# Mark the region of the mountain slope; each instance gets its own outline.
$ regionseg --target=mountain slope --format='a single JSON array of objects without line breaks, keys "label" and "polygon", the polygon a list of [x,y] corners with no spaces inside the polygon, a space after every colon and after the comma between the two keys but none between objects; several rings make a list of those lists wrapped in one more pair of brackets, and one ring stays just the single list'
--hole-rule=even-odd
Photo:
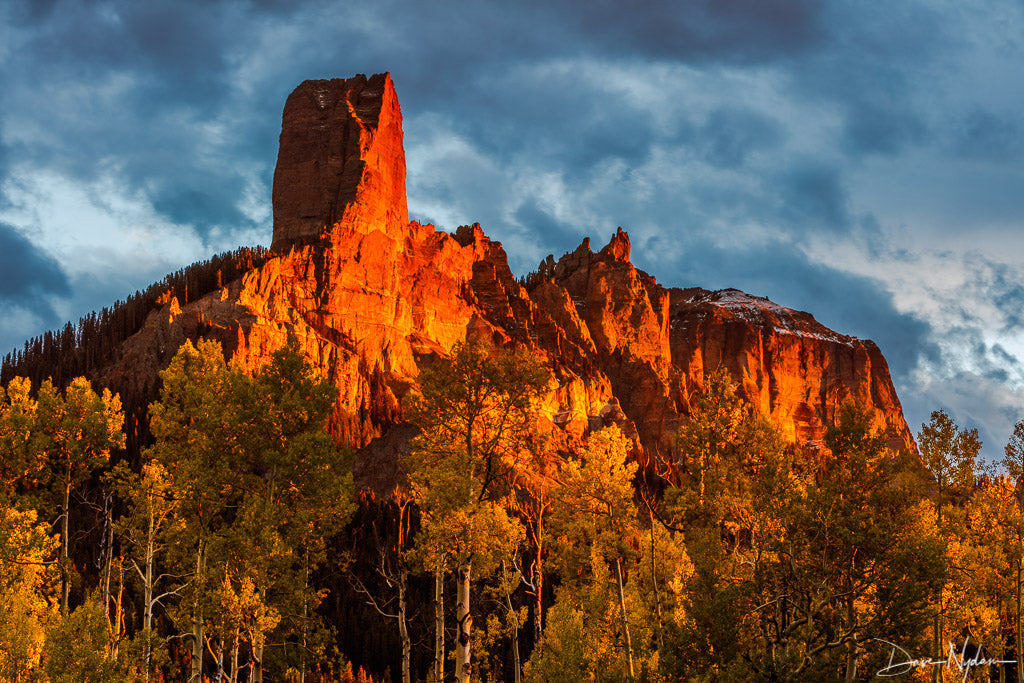
[{"label": "mountain slope", "polygon": [[629,237],[620,228],[605,247],[594,253],[588,240],[556,261],[552,256],[521,281],[514,278],[500,243],[490,240],[478,225],[460,227],[453,235],[407,220],[401,112],[390,75],[305,82],[292,93],[285,107],[274,191],[274,253],[266,262],[202,298],[183,304],[175,298],[150,315],[142,329],[126,341],[118,358],[94,377],[121,391],[152,379],[186,337],[218,336],[240,364],[255,369],[294,332],[305,354],[341,391],[331,425],[335,438],[364,449],[363,480],[384,486],[394,478],[388,454],[400,445],[401,400],[415,383],[420,367],[468,337],[529,346],[543,357],[556,376],[545,406],[556,433],[571,438],[614,419],[637,438],[640,458],[673,457],[675,429],[708,373],[724,365],[741,385],[744,395],[793,441],[819,445],[825,428],[846,401],[858,400],[870,405],[894,448],[915,448],[883,357],[875,344],[831,331],[808,315],[738,291],[665,288],[631,263]]}]

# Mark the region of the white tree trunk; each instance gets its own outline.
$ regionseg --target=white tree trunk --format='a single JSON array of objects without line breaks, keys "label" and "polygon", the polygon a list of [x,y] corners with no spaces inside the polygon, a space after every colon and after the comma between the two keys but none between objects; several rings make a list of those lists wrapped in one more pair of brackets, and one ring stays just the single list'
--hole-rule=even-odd
[{"label": "white tree trunk", "polygon": [[399,632],[402,644],[402,679],[403,683],[410,683],[411,679],[411,641],[407,627],[406,618],[407,607],[406,600],[406,591],[407,573],[403,565],[400,571],[398,582],[398,620]]},{"label": "white tree trunk", "polygon": [[189,683],[202,683],[202,676],[204,649],[203,630],[204,621],[202,612],[201,589],[203,581],[204,563],[204,541],[200,540],[197,548],[195,580],[196,584],[195,595],[193,603],[192,626],[192,644],[191,667]]},{"label": "white tree trunk", "polygon": [[456,648],[456,679],[458,683],[470,683],[471,677],[471,640],[472,618],[470,612],[470,594],[471,562],[464,562],[459,565],[457,572],[457,612],[458,632]]},{"label": "white tree trunk", "polygon": [[633,657],[633,653],[628,623],[626,607],[624,599],[623,582],[623,576],[621,564],[621,559],[617,559],[616,564],[618,584],[618,589],[622,620],[625,637],[628,669],[628,678],[633,681],[635,675],[634,670]]},{"label": "white tree trunk", "polygon": [[65,484],[63,503],[62,531],[61,548],[61,572],[62,592],[61,613],[66,616],[69,612],[70,573],[69,560],[69,504],[71,483]]}]

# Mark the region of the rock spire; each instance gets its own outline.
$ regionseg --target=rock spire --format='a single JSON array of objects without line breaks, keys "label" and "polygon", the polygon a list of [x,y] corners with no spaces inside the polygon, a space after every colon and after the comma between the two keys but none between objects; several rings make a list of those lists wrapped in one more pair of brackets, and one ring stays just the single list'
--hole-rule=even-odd
[{"label": "rock spire", "polygon": [[361,74],[348,79],[306,80],[292,92],[285,104],[278,157],[273,186],[273,251],[284,252],[293,246],[313,243],[329,236],[332,228],[339,224],[365,234],[378,229],[390,235],[405,229],[408,219],[405,182],[406,178],[401,111],[390,75],[384,72],[368,78]]}]

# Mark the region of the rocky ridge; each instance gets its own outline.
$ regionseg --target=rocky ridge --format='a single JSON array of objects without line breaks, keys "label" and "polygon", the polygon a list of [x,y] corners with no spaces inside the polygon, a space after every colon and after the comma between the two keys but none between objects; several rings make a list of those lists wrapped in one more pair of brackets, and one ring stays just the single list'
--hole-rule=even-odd
[{"label": "rocky ridge", "polygon": [[620,227],[605,247],[594,253],[588,240],[556,261],[550,255],[535,272],[518,282],[499,243],[488,238],[479,225],[463,226],[451,234],[408,220],[400,107],[389,74],[302,83],[286,101],[274,191],[274,258],[214,293],[182,306],[173,299],[125,344],[120,360],[102,374],[115,387],[165,366],[182,340],[202,334],[221,338],[239,364],[254,370],[294,332],[306,357],[341,390],[331,426],[336,438],[363,450],[357,475],[374,486],[389,487],[395,475],[394,454],[409,431],[401,427],[403,398],[415,384],[420,368],[468,337],[531,347],[545,360],[555,376],[544,408],[554,432],[570,440],[613,420],[635,436],[641,459],[674,457],[674,432],[711,370],[727,367],[757,411],[774,421],[792,441],[820,445],[825,427],[848,400],[859,400],[873,407],[877,423],[887,429],[893,448],[915,448],[884,358],[874,343],[833,332],[808,315],[738,291],[666,288],[632,264],[629,237]]}]

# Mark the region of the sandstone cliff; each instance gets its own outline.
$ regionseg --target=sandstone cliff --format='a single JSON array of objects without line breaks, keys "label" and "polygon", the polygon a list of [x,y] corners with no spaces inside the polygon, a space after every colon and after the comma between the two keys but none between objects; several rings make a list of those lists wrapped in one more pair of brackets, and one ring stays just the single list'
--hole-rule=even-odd
[{"label": "sandstone cliff", "polygon": [[726,366],[756,409],[777,423],[792,441],[817,443],[843,403],[853,398],[872,405],[894,448],[914,448],[885,360],[874,343],[834,333],[811,316],[738,291],[666,288],[632,264],[628,234],[619,229],[596,254],[587,240],[557,261],[551,256],[521,283],[514,277],[500,243],[490,240],[478,225],[464,226],[451,234],[408,221],[400,108],[389,74],[343,80],[305,82],[287,99],[273,194],[275,257],[215,293],[183,306],[171,301],[126,343],[120,361],[103,373],[113,384],[134,382],[141,368],[162,368],[184,338],[201,334],[219,336],[242,365],[255,368],[293,332],[307,356],[341,391],[331,427],[337,438],[363,450],[362,479],[384,485],[394,473],[392,455],[409,432],[392,428],[402,420],[401,400],[415,383],[421,365],[469,336],[532,347],[545,359],[555,376],[545,409],[557,433],[574,437],[614,419],[637,437],[640,457],[672,457],[675,429],[710,370]]}]

